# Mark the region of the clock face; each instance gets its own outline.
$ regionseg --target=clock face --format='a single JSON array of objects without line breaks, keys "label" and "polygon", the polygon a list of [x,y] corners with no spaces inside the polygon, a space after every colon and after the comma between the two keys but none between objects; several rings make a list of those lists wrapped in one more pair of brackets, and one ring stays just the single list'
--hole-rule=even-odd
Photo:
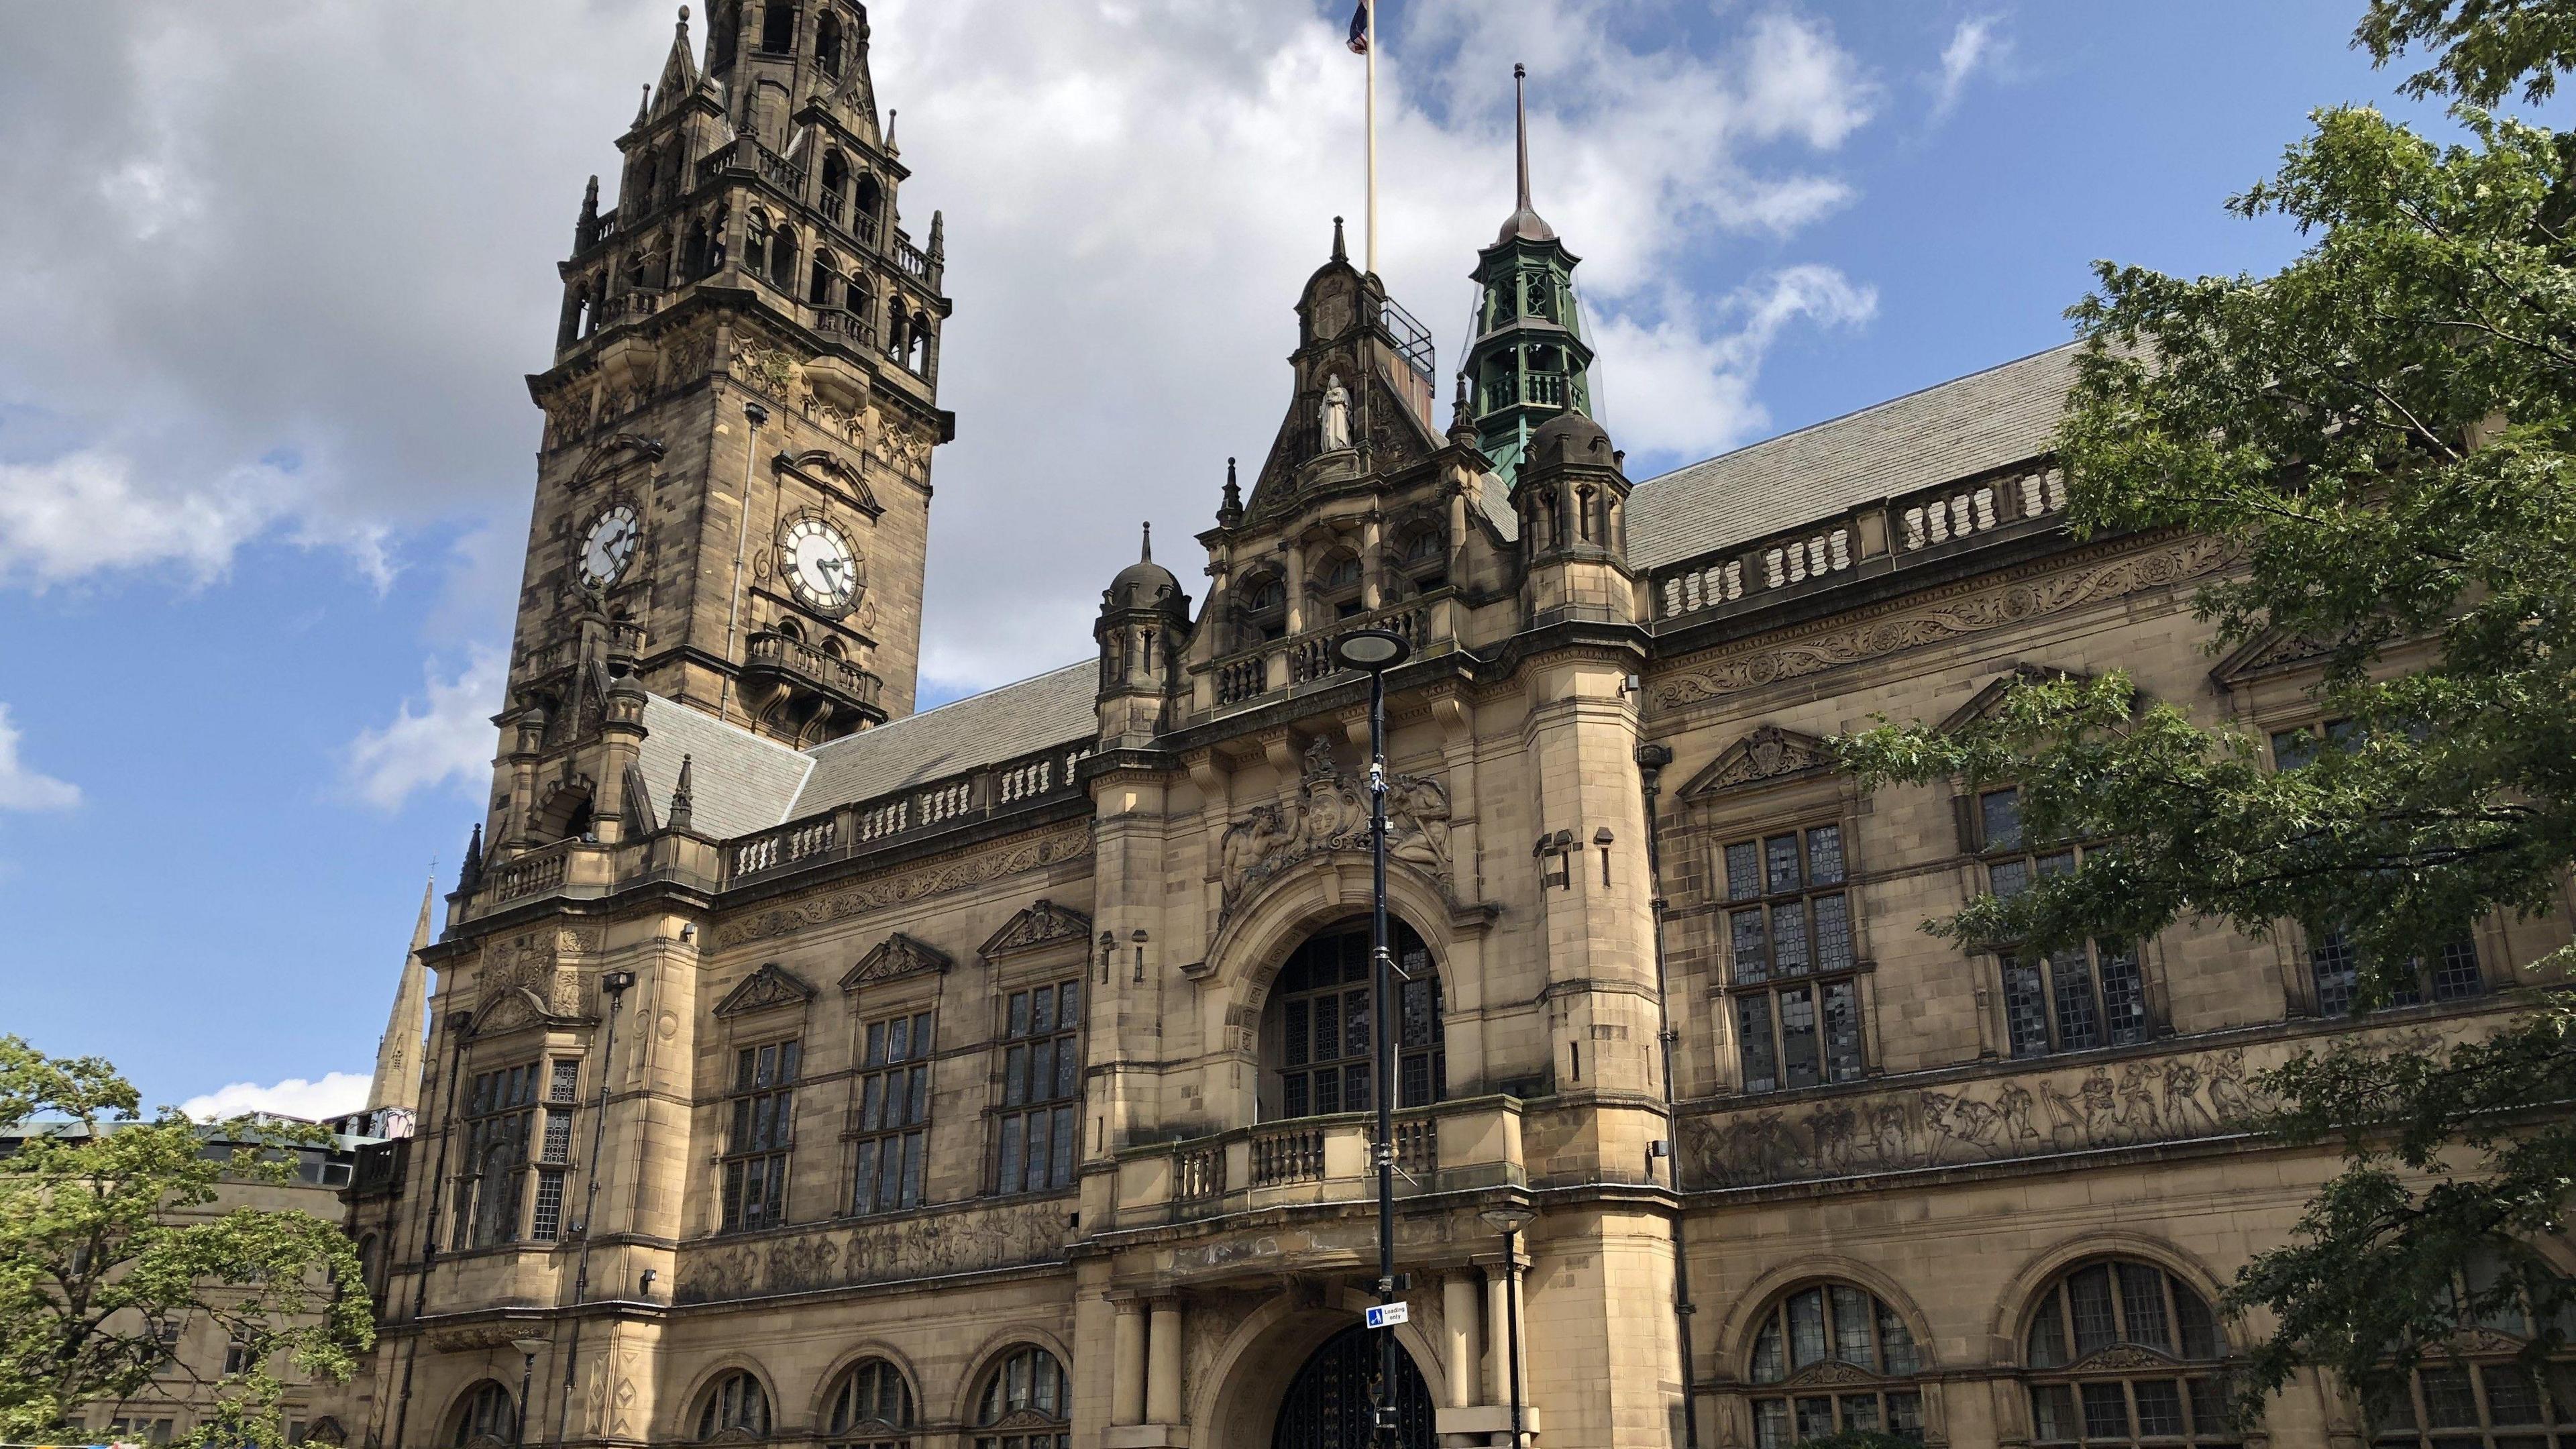
[{"label": "clock face", "polygon": [[596,588],[613,582],[622,575],[633,555],[640,535],[638,513],[631,504],[617,504],[604,511],[591,525],[584,536],[579,563],[579,573],[584,584]]},{"label": "clock face", "polygon": [[793,523],[782,536],[780,548],[782,572],[795,595],[808,606],[825,612],[844,612],[854,604],[861,587],[860,562],[849,540],[837,528],[820,518],[808,516]]}]

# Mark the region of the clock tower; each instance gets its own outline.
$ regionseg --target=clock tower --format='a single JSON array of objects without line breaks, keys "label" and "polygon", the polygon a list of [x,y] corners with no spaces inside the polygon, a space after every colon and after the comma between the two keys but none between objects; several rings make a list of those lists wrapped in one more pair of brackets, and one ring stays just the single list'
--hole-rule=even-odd
[{"label": "clock tower", "polygon": [[897,195],[908,174],[872,87],[866,7],[848,0],[762,4],[715,0],[701,57],[684,6],[666,61],[623,136],[615,205],[604,209],[593,177],[575,228],[552,367],[528,381],[546,423],[502,727],[504,751],[488,824],[495,846],[574,836],[617,804],[576,757],[642,716],[618,698],[647,694],[800,748],[910,714],[915,696],[932,449],[953,436],[953,417],[938,406],[944,246],[937,214],[919,245],[901,222]]}]

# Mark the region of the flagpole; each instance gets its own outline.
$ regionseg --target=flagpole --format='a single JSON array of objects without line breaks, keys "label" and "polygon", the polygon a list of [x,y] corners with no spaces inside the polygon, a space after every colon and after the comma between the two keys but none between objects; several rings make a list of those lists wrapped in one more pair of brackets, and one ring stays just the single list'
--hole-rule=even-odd
[{"label": "flagpole", "polygon": [[1378,234],[1377,137],[1375,118],[1377,51],[1376,15],[1378,7],[1377,0],[1372,0],[1367,9],[1366,87],[1367,177],[1365,254],[1367,274],[1376,275],[1378,262],[1377,238]]}]

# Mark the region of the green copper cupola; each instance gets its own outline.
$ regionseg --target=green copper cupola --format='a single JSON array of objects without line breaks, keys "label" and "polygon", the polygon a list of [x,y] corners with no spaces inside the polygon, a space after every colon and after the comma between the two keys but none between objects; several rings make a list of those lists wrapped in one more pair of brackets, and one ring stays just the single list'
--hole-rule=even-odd
[{"label": "green copper cupola", "polygon": [[1507,485],[1514,479],[1533,433],[1549,419],[1569,409],[1590,416],[1591,396],[1588,369],[1595,354],[1585,337],[1571,275],[1579,262],[1531,206],[1524,67],[1515,65],[1517,206],[1493,244],[1481,251],[1474,277],[1480,291],[1464,368],[1478,443]]}]

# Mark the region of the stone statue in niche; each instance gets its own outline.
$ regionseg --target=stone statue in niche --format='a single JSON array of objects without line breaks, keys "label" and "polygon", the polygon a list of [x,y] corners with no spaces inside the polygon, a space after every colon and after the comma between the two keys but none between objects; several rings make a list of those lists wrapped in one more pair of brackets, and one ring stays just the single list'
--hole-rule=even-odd
[{"label": "stone statue in niche", "polygon": [[1325,452],[1345,451],[1352,447],[1351,416],[1351,396],[1336,372],[1328,376],[1320,411],[1320,449]]}]

